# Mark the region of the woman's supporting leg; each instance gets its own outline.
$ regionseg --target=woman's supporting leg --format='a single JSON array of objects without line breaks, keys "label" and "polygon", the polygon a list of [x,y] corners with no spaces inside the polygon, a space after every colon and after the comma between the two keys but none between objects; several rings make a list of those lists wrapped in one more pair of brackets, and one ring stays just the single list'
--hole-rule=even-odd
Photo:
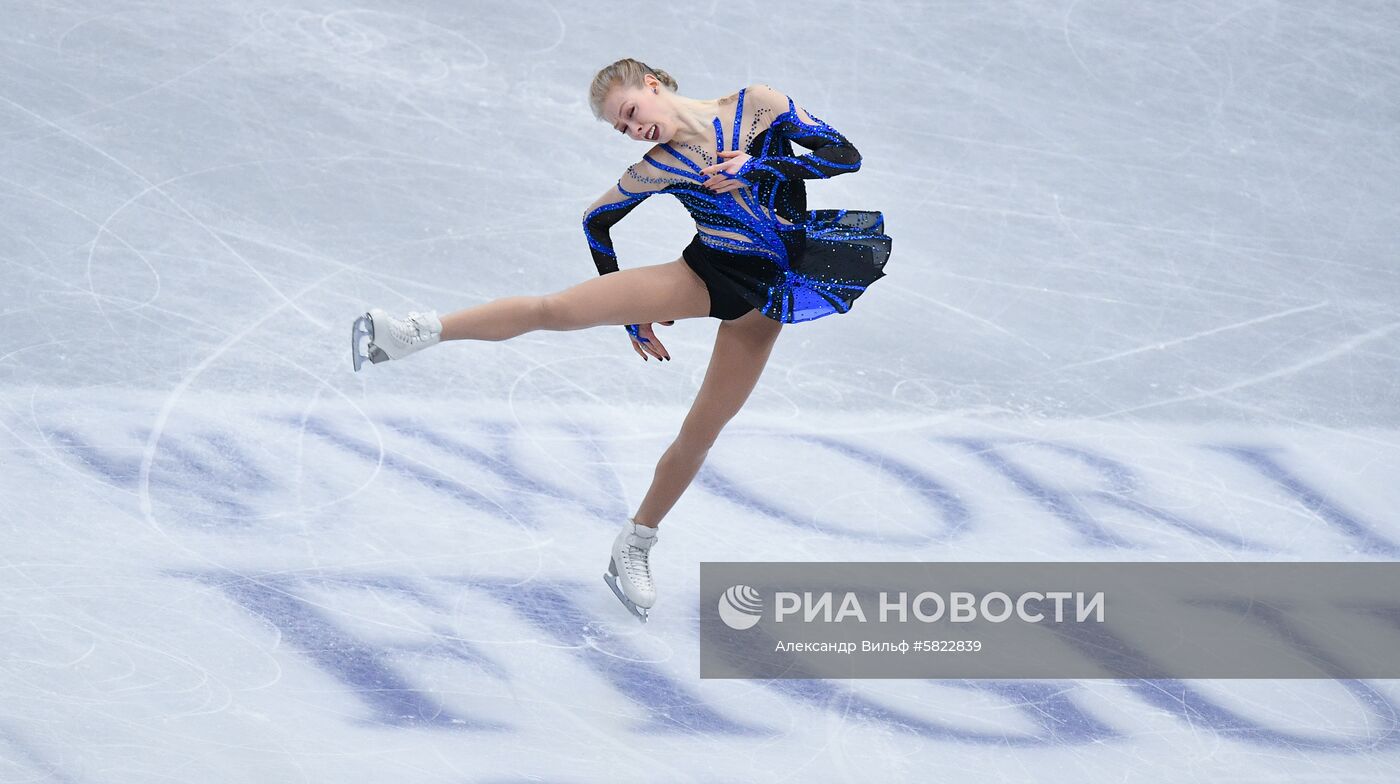
[{"label": "woman's supporting leg", "polygon": [[501,298],[485,304],[453,312],[442,317],[442,341],[466,339],[501,341],[535,330],[567,331],[606,325],[636,324],[707,316],[710,306],[708,292],[703,283],[682,259],[667,263],[628,269],[593,278],[559,292],[538,296],[516,296]]},{"label": "woman's supporting leg", "polygon": [[677,437],[658,462],[652,483],[634,519],[639,524],[656,527],[675,504],[694,478],[722,429],[742,407],[754,388],[767,362],[782,325],[754,310],[737,319],[723,322],[719,327],[714,349],[702,385]]}]

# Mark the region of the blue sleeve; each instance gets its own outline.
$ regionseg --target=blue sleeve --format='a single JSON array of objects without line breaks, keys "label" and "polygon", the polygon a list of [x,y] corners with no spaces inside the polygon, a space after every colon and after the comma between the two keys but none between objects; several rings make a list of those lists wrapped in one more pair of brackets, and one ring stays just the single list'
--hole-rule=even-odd
[{"label": "blue sleeve", "polygon": [[583,219],[583,227],[592,257],[600,275],[618,271],[618,263],[610,234],[611,228],[656,190],[628,190],[624,185],[639,179],[639,175],[632,166],[612,191],[590,206]]},{"label": "blue sleeve", "polygon": [[799,108],[791,98],[767,89],[769,101],[782,101],[786,103],[785,110],[774,119],[769,127],[769,134],[779,134],[812,151],[808,155],[772,156],[750,159],[738,174],[742,177],[751,172],[764,172],[781,179],[821,179],[859,170],[861,163],[861,155],[854,145],[838,131],[815,116]]}]

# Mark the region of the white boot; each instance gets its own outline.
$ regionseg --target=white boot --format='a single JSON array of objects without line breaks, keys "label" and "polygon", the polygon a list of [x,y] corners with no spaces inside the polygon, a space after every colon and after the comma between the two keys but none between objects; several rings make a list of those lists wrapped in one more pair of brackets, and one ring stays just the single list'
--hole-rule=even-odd
[{"label": "white boot", "polygon": [[372,309],[356,320],[352,327],[352,343],[354,370],[358,371],[366,359],[374,363],[400,359],[439,342],[443,326],[435,310],[426,313],[410,312],[404,319],[394,318],[377,308]]},{"label": "white boot", "polygon": [[630,612],[645,623],[649,610],[655,603],[656,591],[649,564],[649,551],[658,539],[656,529],[636,523],[631,519],[614,540],[608,573],[604,575],[605,581]]}]

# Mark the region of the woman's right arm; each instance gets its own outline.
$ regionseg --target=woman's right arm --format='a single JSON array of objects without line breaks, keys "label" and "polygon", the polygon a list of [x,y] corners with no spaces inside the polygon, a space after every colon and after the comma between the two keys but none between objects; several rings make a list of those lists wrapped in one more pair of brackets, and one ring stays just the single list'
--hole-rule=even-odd
[{"label": "woman's right arm", "polygon": [[583,226],[591,254],[600,275],[618,271],[618,264],[610,233],[611,228],[642,201],[656,191],[644,187],[635,166],[629,168],[617,184],[593,203],[584,213]]},{"label": "woman's right arm", "polygon": [[[618,264],[610,233],[612,227],[647,197],[663,188],[666,182],[662,178],[645,176],[635,164],[627,170],[616,185],[589,206],[583,217],[583,227],[593,259],[600,275],[618,271]],[[633,341],[634,349],[646,360],[649,353],[660,358],[670,358],[649,345],[644,351],[643,346],[651,343],[638,323],[624,326]],[[650,333],[650,324],[644,332]]]}]

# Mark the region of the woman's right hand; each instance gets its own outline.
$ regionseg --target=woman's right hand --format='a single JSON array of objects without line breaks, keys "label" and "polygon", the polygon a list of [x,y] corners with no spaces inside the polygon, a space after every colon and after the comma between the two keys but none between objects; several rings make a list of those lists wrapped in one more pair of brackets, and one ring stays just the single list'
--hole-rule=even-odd
[{"label": "woman's right hand", "polygon": [[[649,354],[656,357],[660,360],[671,360],[669,353],[654,334],[651,323],[628,325],[626,328],[632,339],[632,345],[637,352],[646,361]],[[674,325],[674,320],[658,322],[666,326]]]}]

